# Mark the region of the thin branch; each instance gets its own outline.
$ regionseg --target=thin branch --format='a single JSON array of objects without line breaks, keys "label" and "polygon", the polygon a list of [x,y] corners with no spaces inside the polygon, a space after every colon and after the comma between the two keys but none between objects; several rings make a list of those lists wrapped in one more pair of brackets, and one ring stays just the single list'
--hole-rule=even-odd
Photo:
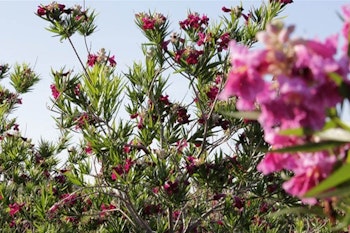
[{"label": "thin branch", "polygon": [[188,228],[184,230],[185,233],[189,233],[192,229],[198,226],[201,222],[205,218],[211,214],[213,212],[226,203],[224,202],[226,201],[221,201],[223,202],[216,204],[218,205],[213,206],[213,207],[203,214],[202,214],[200,218],[193,223],[187,227]]},{"label": "thin branch", "polygon": [[86,68],[79,55],[70,37],[68,37],[68,40],[73,50],[81,65],[84,71],[85,75],[86,75],[88,80],[91,82],[91,79],[86,69]]}]

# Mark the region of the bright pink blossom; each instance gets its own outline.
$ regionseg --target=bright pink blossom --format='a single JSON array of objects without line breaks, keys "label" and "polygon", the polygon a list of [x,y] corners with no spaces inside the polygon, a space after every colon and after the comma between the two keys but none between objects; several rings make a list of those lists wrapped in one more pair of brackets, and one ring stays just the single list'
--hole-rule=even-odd
[{"label": "bright pink blossom", "polygon": [[46,9],[42,6],[38,6],[37,13],[39,16],[42,16],[46,14]]},{"label": "bright pink blossom", "polygon": [[114,67],[115,65],[116,67],[116,63],[117,64],[115,60],[115,56],[113,55],[112,57],[108,57],[108,59],[110,66]]},{"label": "bright pink blossom", "polygon": [[222,99],[226,99],[231,96],[238,96],[237,108],[240,110],[251,110],[255,109],[255,104],[258,97],[266,92],[267,86],[262,76],[261,72],[264,68],[264,61],[266,53],[263,51],[256,51],[250,52],[246,46],[240,45],[235,42],[230,42],[231,56],[231,61],[232,67],[228,76],[228,80],[224,88],[219,97]]},{"label": "bright pink blossom", "polygon": [[317,152],[313,153],[304,153],[299,155],[297,164],[298,166],[293,169],[294,175],[292,178],[283,184],[283,188],[289,193],[302,199],[304,203],[312,204],[316,204],[316,199],[312,198],[303,198],[303,195],[312,188],[314,187],[327,177],[333,171],[334,165],[337,160],[335,156],[331,155],[327,152]]},{"label": "bright pink blossom", "polygon": [[14,204],[9,204],[9,209],[10,207],[9,213],[12,217],[21,210],[24,205],[24,203],[21,204],[17,203],[12,203]]},{"label": "bright pink blossom", "polygon": [[93,54],[89,54],[88,56],[88,60],[87,63],[90,67],[94,66],[97,61],[98,56]]},{"label": "bright pink blossom", "polygon": [[51,84],[50,86],[53,98],[56,100],[57,100],[60,95],[60,93],[57,88],[55,84]]}]

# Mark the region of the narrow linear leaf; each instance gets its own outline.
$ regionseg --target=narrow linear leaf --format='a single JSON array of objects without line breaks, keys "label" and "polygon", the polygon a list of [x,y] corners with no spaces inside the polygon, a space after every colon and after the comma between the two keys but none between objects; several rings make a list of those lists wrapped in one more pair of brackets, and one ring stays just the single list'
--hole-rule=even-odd
[{"label": "narrow linear leaf", "polygon": [[350,174],[349,172],[350,168],[350,164],[345,164],[337,170],[331,175],[328,178],[323,181],[318,185],[305,194],[305,197],[313,197],[318,194],[328,189],[332,188],[345,182],[350,180]]},{"label": "narrow linear leaf", "polygon": [[333,129],[328,129],[324,131],[320,132],[316,134],[322,141],[327,141],[332,140],[330,141],[346,142],[350,142],[350,132],[346,130],[339,128],[331,128]]},{"label": "narrow linear leaf", "polygon": [[223,115],[236,118],[241,118],[249,120],[257,120],[260,114],[260,112],[256,111],[242,111],[238,112],[221,112]]},{"label": "narrow linear leaf", "polygon": [[335,141],[322,141],[324,142],[316,143],[308,143],[301,145],[294,146],[277,149],[272,150],[272,152],[277,152],[281,153],[288,152],[315,152],[323,150],[333,149],[334,148],[342,145],[346,143],[345,142]]}]

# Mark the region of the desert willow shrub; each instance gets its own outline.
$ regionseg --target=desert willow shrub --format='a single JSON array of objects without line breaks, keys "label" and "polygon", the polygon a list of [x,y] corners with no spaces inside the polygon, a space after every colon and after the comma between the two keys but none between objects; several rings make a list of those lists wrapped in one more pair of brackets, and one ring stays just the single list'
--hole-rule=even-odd
[{"label": "desert willow shrub", "polygon": [[[144,12],[135,15],[135,22],[147,40],[143,45],[144,61],[132,64],[127,72],[118,72],[116,58],[103,48],[95,52],[87,51],[87,56],[78,54],[71,39],[72,35],[79,33],[84,40],[96,30],[95,12],[78,6],[70,7],[55,2],[48,5],[40,5],[37,10],[37,16],[47,21],[49,31],[71,45],[81,65],[81,72],[64,69],[52,71],[52,110],[62,137],[57,142],[42,141],[35,145],[27,138],[21,136],[21,128],[11,116],[11,112],[22,103],[20,95],[29,91],[38,80],[38,76],[26,65],[16,65],[12,71],[5,65],[0,66],[1,78],[9,78],[16,91],[12,92],[1,85],[0,196],[0,225],[4,232],[235,232],[281,232],[298,230],[325,229],[323,220],[314,221],[312,217],[300,218],[296,215],[289,214],[281,216],[268,214],[290,206],[301,206],[299,201],[289,196],[280,188],[282,180],[279,174],[263,175],[255,169],[269,145],[263,139],[263,130],[255,120],[237,118],[223,113],[237,109],[235,100],[219,101],[218,96],[226,81],[230,67],[228,44],[231,39],[251,47],[256,41],[255,34],[260,31],[282,11],[288,2],[271,1],[250,11],[244,10],[242,6],[222,7],[224,12],[218,24],[213,24],[206,15],[188,11],[187,18],[180,22],[178,32],[170,32],[168,18],[160,13]],[[168,95],[169,88],[187,88],[191,94],[191,99]],[[171,87],[171,78],[183,79],[183,86]],[[129,114],[131,119],[122,119],[118,114],[123,107]],[[59,167],[59,156],[64,152],[68,157],[63,166]],[[77,142],[72,137],[79,137],[81,141]]]}]

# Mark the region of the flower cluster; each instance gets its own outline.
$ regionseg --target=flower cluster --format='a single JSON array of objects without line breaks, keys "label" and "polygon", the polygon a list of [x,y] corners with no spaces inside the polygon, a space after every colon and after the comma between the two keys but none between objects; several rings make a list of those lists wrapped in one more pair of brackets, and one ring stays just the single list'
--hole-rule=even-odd
[{"label": "flower cluster", "polygon": [[133,166],[135,162],[129,158],[125,160],[124,164],[118,164],[117,166],[113,167],[113,171],[111,175],[111,179],[113,180],[117,180],[118,178],[118,176],[120,176],[124,174],[127,174],[130,170],[132,166]]},{"label": "flower cluster", "polygon": [[189,13],[187,19],[184,20],[179,22],[181,28],[185,30],[197,30],[201,31],[204,30],[205,27],[208,26],[209,18],[205,15],[200,16],[198,13]]},{"label": "flower cluster", "polygon": [[141,22],[142,28],[147,31],[148,30],[157,30],[161,27],[166,23],[166,17],[163,15],[159,13],[152,14],[144,13],[138,13],[140,14],[136,14],[136,19]]},{"label": "flower cluster", "polygon": [[88,66],[92,67],[96,64],[105,64],[108,62],[111,67],[117,66],[116,65],[115,57],[114,55],[112,56],[106,55],[106,52],[104,48],[103,48],[96,54],[90,54],[89,53],[87,62]]},{"label": "flower cluster", "polygon": [[[290,34],[295,30],[292,26],[284,28],[282,24],[273,24],[268,26],[266,31],[257,33],[257,39],[266,45],[264,49],[251,51],[246,47],[233,41],[230,43],[232,68],[229,74],[226,85],[220,96],[223,100],[234,95],[237,99],[237,110],[260,110],[259,122],[263,126],[266,141],[271,144],[273,149],[277,149],[312,142],[316,139],[305,136],[283,134],[284,131],[291,129],[302,129],[312,131],[321,130],[327,119],[327,111],[342,101],[342,97],[339,83],[349,87],[350,83],[346,78],[349,74],[349,57],[344,53],[337,59],[337,36],[330,36],[324,41],[301,39],[291,39]],[[344,155],[341,151],[337,153],[325,151],[309,153],[280,153],[272,152],[268,153],[257,168],[265,174],[284,169],[293,171],[294,177],[284,184],[285,191],[301,198],[308,191],[331,173],[337,160],[343,159]],[[314,204],[314,199],[303,199]],[[340,80],[335,80],[334,76],[336,76]]]},{"label": "flower cluster", "polygon": [[176,51],[175,56],[175,58],[174,58],[176,62],[181,62],[179,61],[183,60],[189,65],[194,65],[198,63],[200,57],[203,53],[203,51],[201,50],[197,50],[194,48],[188,47],[188,48]]}]

